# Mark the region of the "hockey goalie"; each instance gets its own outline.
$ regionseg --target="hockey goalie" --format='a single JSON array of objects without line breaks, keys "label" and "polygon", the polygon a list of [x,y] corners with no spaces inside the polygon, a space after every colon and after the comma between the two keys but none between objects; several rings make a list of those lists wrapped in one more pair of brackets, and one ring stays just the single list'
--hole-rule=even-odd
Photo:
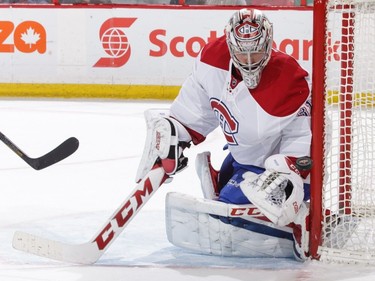
[{"label": "hockey goalie", "polygon": [[228,154],[218,171],[210,164],[210,152],[200,153],[196,159],[196,170],[201,182],[204,199],[177,193],[168,193],[166,201],[166,222],[168,240],[175,245],[199,253],[226,256],[261,257],[295,257],[301,261],[307,258],[308,231],[307,227],[309,194],[308,170],[299,169],[296,160],[300,157],[309,156],[311,140],[310,115],[311,110],[309,74],[292,57],[273,48],[273,26],[264,13],[255,9],[241,9],[230,17],[223,36],[205,46],[196,60],[192,72],[183,85],[177,97],[167,111],[148,110],[146,116],[148,133],[145,147],[137,175],[137,182],[144,177],[156,161],[160,162],[167,174],[171,176],[187,167],[187,159],[182,152],[192,145],[198,145],[206,139],[207,135],[220,126],[225,137]]}]

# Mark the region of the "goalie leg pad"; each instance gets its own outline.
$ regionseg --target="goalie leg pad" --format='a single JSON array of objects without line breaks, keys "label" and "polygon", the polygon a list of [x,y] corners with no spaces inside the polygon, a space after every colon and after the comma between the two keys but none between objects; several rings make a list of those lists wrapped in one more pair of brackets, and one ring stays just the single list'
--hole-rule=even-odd
[{"label": "goalie leg pad", "polygon": [[[230,211],[234,206],[239,208],[245,205],[232,205],[217,201],[193,197],[189,195],[173,192],[169,192],[166,197],[166,222],[167,238],[173,245],[198,253],[222,256],[245,257],[252,257],[256,258],[267,257],[293,257],[293,244],[292,237],[288,238],[278,236],[271,236],[266,234],[261,231],[252,231],[245,227],[239,227],[232,223],[228,223]],[[262,219],[257,219],[258,214],[254,217],[240,220],[245,222],[244,225],[254,224],[259,225],[260,229],[274,229],[278,234],[281,230],[288,237],[291,231],[288,227],[278,228],[269,222]],[[239,220],[238,216],[235,220]]]},{"label": "goalie leg pad", "polygon": [[310,232],[309,225],[309,205],[306,203],[302,203],[299,211],[294,221],[293,230],[294,247],[293,247],[296,260],[301,261],[305,261],[309,259],[309,230]]},{"label": "goalie leg pad", "polygon": [[204,198],[213,200],[217,200],[219,195],[218,184],[218,180],[219,172],[212,167],[210,157],[211,159],[211,153],[207,151],[198,154],[196,158],[195,165],[196,171],[201,183],[201,187],[203,194]]}]

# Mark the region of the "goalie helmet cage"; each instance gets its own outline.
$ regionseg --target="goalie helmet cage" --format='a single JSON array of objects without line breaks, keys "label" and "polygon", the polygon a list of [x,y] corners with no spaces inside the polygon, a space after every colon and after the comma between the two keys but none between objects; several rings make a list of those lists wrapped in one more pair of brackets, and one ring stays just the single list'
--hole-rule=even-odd
[{"label": "goalie helmet cage", "polygon": [[360,1],[350,0],[314,0],[313,33],[313,74],[312,97],[313,101],[312,122],[312,156],[314,164],[311,174],[310,253],[312,258],[330,262],[375,264],[375,70],[375,0]]}]

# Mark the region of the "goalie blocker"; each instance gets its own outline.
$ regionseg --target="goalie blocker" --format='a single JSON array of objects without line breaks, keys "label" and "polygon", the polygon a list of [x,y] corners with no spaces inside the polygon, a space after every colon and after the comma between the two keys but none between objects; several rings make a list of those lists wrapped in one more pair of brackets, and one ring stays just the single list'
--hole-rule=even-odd
[{"label": "goalie blocker", "polygon": [[147,134],[144,148],[140,163],[138,167],[136,178],[136,182],[141,181],[148,172],[152,169],[153,163],[159,158],[164,169],[167,175],[172,175],[179,171],[183,170],[188,165],[188,158],[183,155],[183,150],[191,145],[189,143],[191,140],[190,135],[180,123],[173,119],[168,117],[168,110],[160,109],[149,109],[144,112],[147,129]]}]

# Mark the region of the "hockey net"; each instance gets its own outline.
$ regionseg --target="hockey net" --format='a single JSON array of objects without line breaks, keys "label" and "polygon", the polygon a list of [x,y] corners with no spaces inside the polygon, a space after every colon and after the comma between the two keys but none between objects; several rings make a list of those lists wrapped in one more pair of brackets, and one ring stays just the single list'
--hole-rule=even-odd
[{"label": "hockey net", "polygon": [[314,2],[314,39],[313,62],[313,102],[312,125],[313,133],[312,156],[314,163],[312,175],[310,250],[312,257],[320,260],[347,263],[360,263],[375,264],[375,0],[359,1],[352,0],[344,1],[323,0]]}]

